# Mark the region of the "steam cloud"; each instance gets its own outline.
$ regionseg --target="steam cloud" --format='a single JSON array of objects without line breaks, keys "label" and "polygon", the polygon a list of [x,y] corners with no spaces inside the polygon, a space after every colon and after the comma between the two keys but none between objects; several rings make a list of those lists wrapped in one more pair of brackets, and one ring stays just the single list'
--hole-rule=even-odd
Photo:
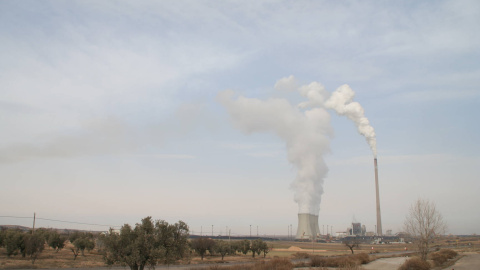
[{"label": "steam cloud", "polygon": [[323,193],[323,183],[328,171],[323,155],[330,151],[329,147],[332,130],[330,123],[330,115],[326,109],[334,109],[338,114],[346,116],[357,124],[359,132],[365,136],[373,151],[375,144],[375,132],[364,115],[362,107],[357,102],[353,102],[354,92],[346,85],[339,87],[330,97],[324,86],[317,82],[298,87],[296,80],[292,75],[276,82],[275,89],[282,91],[297,91],[308,100],[295,106],[285,99],[277,98],[262,100],[240,96],[236,96],[234,92],[230,90],[223,91],[218,94],[218,100],[227,110],[234,125],[239,129],[248,134],[255,132],[273,132],[285,141],[288,159],[297,169],[297,175],[291,186],[294,191],[294,198],[299,206],[299,213],[306,213],[318,215],[320,209],[321,197]]},{"label": "steam cloud", "polygon": [[364,116],[364,110],[358,102],[354,102],[353,100],[355,93],[349,86],[345,84],[336,89],[332,94],[330,98],[326,101],[325,106],[336,111],[339,115],[343,115],[353,121],[357,127],[359,133],[363,135],[366,139],[373,153],[374,157],[377,157],[376,142],[376,137],[374,129],[370,124],[368,119]]}]

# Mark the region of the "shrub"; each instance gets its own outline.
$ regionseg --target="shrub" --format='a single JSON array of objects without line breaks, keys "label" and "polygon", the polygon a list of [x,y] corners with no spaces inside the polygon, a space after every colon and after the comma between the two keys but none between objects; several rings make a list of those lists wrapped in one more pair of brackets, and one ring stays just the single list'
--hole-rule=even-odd
[{"label": "shrub", "polygon": [[359,262],[359,264],[366,264],[370,262],[371,261],[370,256],[366,253],[358,253],[352,256],[355,260]]},{"label": "shrub", "polygon": [[276,258],[268,262],[263,261],[255,264],[255,266],[251,269],[254,270],[269,270],[273,269],[278,270],[290,270],[294,268],[294,267],[290,260],[285,258]]},{"label": "shrub", "polygon": [[402,264],[398,270],[429,270],[430,268],[430,264],[427,262],[423,260],[422,260],[418,257],[414,257],[404,262],[406,263]]},{"label": "shrub", "polygon": [[438,266],[442,265],[450,259],[451,259],[457,256],[459,254],[458,253],[450,249],[444,249],[437,252],[430,254],[430,259],[434,262],[436,266]]},{"label": "shrub", "polygon": [[443,254],[449,258],[447,259],[451,259],[457,256],[459,254],[455,251],[450,249],[443,249],[438,252],[442,254]]},{"label": "shrub", "polygon": [[310,267],[340,267],[349,268],[359,266],[357,265],[365,264],[371,261],[369,255],[365,253],[359,253],[354,255],[328,258],[329,257],[315,256],[311,257],[311,262]]},{"label": "shrub", "polygon": [[298,252],[292,255],[295,259],[305,259],[310,258],[311,255],[305,252]]}]

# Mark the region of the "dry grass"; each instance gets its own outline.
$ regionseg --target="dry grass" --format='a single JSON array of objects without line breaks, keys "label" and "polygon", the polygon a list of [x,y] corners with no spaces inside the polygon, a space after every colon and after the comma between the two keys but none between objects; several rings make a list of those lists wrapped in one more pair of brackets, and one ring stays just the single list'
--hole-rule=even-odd
[{"label": "dry grass", "polygon": [[369,255],[365,253],[361,253],[353,255],[338,257],[329,257],[315,256],[311,257],[311,262],[310,267],[341,267],[350,269],[353,267],[358,267],[359,265],[369,263],[371,260]]},{"label": "dry grass", "polygon": [[19,255],[8,257],[6,256],[6,252],[4,248],[0,248],[0,269],[29,268],[88,268],[105,266],[102,255],[95,251],[89,252],[85,251],[85,256],[79,255],[74,261],[74,256],[70,249],[71,245],[67,244],[65,248],[57,252],[48,247],[45,247],[44,251],[41,253],[33,265],[32,264],[30,258],[23,258]]},{"label": "dry grass", "polygon": [[[246,264],[230,266],[226,266],[214,265],[206,269],[210,270],[273,270],[271,269],[280,270],[290,270],[294,268],[294,266],[289,259],[283,258],[275,258],[268,261],[260,261],[254,264]],[[205,268],[192,268],[192,270],[205,270]]]}]

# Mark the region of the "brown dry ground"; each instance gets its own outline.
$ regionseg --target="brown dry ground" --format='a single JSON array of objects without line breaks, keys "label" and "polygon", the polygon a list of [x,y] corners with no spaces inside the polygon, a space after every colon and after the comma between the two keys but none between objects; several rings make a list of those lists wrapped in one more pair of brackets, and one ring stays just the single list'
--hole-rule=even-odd
[{"label": "brown dry ground", "polygon": [[[106,266],[103,260],[103,256],[95,250],[91,252],[85,251],[85,256],[79,255],[75,261],[72,251],[70,250],[71,244],[69,244],[57,253],[52,249],[46,246],[44,251],[40,255],[33,266],[29,258],[23,258],[19,255],[7,258],[5,248],[0,248],[0,269],[31,268],[89,268]],[[304,242],[282,241],[276,241],[269,243],[274,249],[267,254],[267,258],[283,257],[294,258],[297,253],[307,253],[311,255],[334,256],[338,255],[351,254],[350,250],[340,243],[318,243]],[[388,252],[403,251],[406,246],[408,250],[415,250],[414,244],[395,244],[373,245],[362,244],[359,249],[355,249],[355,253],[372,253],[372,246],[374,252]],[[193,256],[181,262],[181,264],[222,263],[221,256],[208,256],[207,254],[202,262],[199,256]],[[469,241],[458,241],[459,246],[468,243],[472,245],[455,248],[458,252],[480,251],[480,239],[476,238]],[[253,260],[250,252],[247,255],[239,254],[235,256],[225,256],[224,261],[233,262],[246,262],[254,260],[257,261],[263,260],[263,255],[257,256]],[[457,240],[447,239],[440,242],[441,246],[450,245],[457,245]],[[390,257],[377,254],[376,257]]]}]

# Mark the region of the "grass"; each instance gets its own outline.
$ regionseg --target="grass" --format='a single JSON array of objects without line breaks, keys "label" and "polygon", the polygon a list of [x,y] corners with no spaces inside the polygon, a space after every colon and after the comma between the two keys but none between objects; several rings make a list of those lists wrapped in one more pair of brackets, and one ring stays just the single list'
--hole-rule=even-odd
[{"label": "grass", "polygon": [[74,256],[70,249],[71,244],[67,244],[65,248],[57,252],[47,246],[32,266],[30,257],[23,258],[20,254],[15,256],[7,257],[6,252],[4,248],[0,248],[0,269],[29,268],[78,268],[83,267],[88,268],[105,266],[102,255],[94,251],[91,252],[85,251],[85,256],[79,255],[75,261]]},{"label": "grass", "polygon": [[362,264],[365,264],[371,261],[371,259],[369,255],[365,253],[359,253],[359,254],[337,257],[329,257],[315,256],[311,257],[311,262],[310,267],[344,267],[350,268],[358,266]]}]

